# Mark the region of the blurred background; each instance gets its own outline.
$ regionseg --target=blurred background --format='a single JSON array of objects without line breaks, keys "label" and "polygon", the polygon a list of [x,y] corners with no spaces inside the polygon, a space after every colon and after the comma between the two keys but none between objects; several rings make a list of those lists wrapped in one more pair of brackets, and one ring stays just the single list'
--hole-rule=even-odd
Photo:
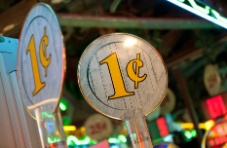
[{"label": "blurred background", "polygon": [[[166,0],[56,0],[0,0],[0,35],[13,38],[19,38],[20,33],[22,26],[27,14],[33,5],[39,2],[44,2],[50,4],[56,13],[63,33],[66,50],[66,72],[62,95],[59,105],[67,138],[67,144],[73,147],[84,148],[106,139],[111,147],[130,147],[130,140],[127,134],[126,128],[123,122],[110,119],[100,115],[98,116],[96,111],[90,107],[84,99],[78,87],[77,72],[78,62],[82,53],[91,42],[97,38],[108,33],[121,32],[137,35],[152,44],[162,56],[168,70],[169,84],[169,88],[166,96],[161,106],[156,109],[154,113],[146,117],[148,127],[153,144],[164,142],[170,142],[184,148],[190,147],[200,147],[204,133],[217,122],[226,118],[227,94],[227,33],[226,28],[222,27],[204,19]],[[221,0],[175,0],[176,2],[184,4],[205,14],[227,24],[227,1]],[[227,139],[219,142],[215,141],[209,143],[210,147],[223,144]],[[93,121],[93,125],[88,123]]]}]

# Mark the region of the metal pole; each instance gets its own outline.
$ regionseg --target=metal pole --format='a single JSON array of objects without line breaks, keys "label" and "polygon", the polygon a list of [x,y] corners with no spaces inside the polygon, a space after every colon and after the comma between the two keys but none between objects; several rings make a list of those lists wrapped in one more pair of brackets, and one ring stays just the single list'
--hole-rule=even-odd
[{"label": "metal pole", "polygon": [[57,15],[59,19],[60,25],[64,27],[73,27],[94,28],[101,28],[99,27],[106,28],[121,28],[142,29],[179,29],[206,29],[217,28],[217,26],[209,22],[199,19],[187,19],[175,18],[177,19],[169,18],[164,18],[166,19],[160,18],[132,18],[122,17],[102,16],[96,16],[80,15],[74,14],[58,13]]},{"label": "metal pole", "polygon": [[197,135],[197,140],[200,145],[202,138],[202,134],[200,130],[198,124],[199,126],[199,122],[195,109],[191,100],[191,98],[189,94],[185,80],[183,76],[182,75],[181,71],[178,69],[174,71],[174,73],[178,82],[179,88],[182,96],[184,100],[186,106],[189,112],[191,118],[193,122],[195,130],[196,130],[198,137]]}]

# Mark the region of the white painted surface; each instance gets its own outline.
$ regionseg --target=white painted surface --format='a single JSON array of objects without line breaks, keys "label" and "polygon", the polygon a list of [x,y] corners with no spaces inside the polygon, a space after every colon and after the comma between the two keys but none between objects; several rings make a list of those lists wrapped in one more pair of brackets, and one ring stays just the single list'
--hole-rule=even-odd
[{"label": "white painted surface", "polygon": [[[51,8],[47,5],[41,3],[34,6],[32,10],[29,13],[23,26],[20,38],[18,56],[18,64],[17,62],[18,76],[20,89],[22,93],[22,97],[23,101],[27,107],[31,107],[34,105],[39,104],[46,105],[54,111],[57,106],[61,91],[63,82],[65,63],[65,50],[62,38],[60,27],[56,16]],[[46,85],[34,95],[32,94],[35,88],[34,74],[32,65],[31,52],[26,52],[31,38],[34,35],[35,49],[38,67],[38,75],[40,76],[40,80]],[[41,62],[40,51],[40,43],[45,34],[48,39],[48,44],[46,47],[46,59],[51,56],[50,64],[47,67],[47,76],[45,76],[45,69]],[[33,109],[29,112],[35,117]],[[43,101],[47,101],[48,103],[41,104]],[[46,33],[44,30],[46,27]],[[47,100],[51,100],[48,102]]]},{"label": "white painted surface", "polygon": [[[154,47],[147,42],[140,38],[129,34],[116,33],[114,34],[110,34],[101,37],[94,41],[84,52],[80,60],[78,71],[78,78],[80,87],[83,94],[88,103],[98,111],[112,118],[124,120],[124,114],[130,110],[138,109],[142,108],[144,115],[147,115],[153,111],[156,107],[160,105],[165,95],[167,88],[168,83],[167,72],[166,68],[162,59]],[[129,92],[134,92],[134,95],[111,99],[108,98],[114,94],[114,88],[108,64],[100,64],[100,60],[101,61],[109,56],[116,53],[118,62],[120,69],[125,88]],[[147,76],[143,81],[139,82],[137,90],[134,86],[134,82],[128,74],[127,71],[127,67],[130,61],[135,60],[138,54],[140,54],[140,59],[143,63],[143,67],[139,67],[139,73],[138,77],[142,77],[145,73]],[[128,39],[136,40],[136,44],[129,46],[125,46],[124,42]]]},{"label": "white painted surface", "polygon": [[209,64],[205,66],[204,73],[204,82],[206,89],[211,97],[212,96],[219,94],[217,93],[220,93],[221,89],[221,79],[220,75],[218,71],[218,66],[216,65]]},{"label": "white painted surface", "polygon": [[112,124],[110,119],[100,114],[94,114],[92,115],[86,120],[84,125],[86,130],[86,135],[90,137],[94,140],[102,140],[109,137],[112,131]]}]

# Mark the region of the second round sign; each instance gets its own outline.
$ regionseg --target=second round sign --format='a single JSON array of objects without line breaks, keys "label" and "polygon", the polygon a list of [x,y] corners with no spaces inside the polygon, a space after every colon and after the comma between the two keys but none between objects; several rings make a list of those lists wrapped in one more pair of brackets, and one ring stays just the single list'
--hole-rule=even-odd
[{"label": "second round sign", "polygon": [[103,36],[94,41],[91,45],[87,47],[80,60],[78,72],[78,78],[80,87],[83,94],[88,103],[98,111],[112,118],[123,120],[125,120],[124,116],[128,111],[136,109],[142,109],[144,115],[147,115],[153,111],[162,101],[165,95],[168,83],[167,72],[163,61],[161,57],[155,49],[155,48],[141,38],[129,34],[115,33]]},{"label": "second round sign", "polygon": [[60,27],[56,16],[53,10],[47,5],[43,3],[38,3],[32,8],[27,17],[22,29],[20,37],[17,68],[18,68],[18,77],[20,89],[22,93],[22,98],[24,103],[33,117],[35,116],[34,109],[41,106],[45,106],[49,110],[53,112],[57,107],[61,92],[64,75],[65,59],[65,50]]}]

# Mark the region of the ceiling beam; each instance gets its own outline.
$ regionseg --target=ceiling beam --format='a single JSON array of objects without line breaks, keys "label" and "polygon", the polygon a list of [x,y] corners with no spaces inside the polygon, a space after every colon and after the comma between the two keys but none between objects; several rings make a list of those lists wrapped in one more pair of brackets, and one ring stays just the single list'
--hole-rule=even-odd
[{"label": "ceiling beam", "polygon": [[[11,30],[13,30],[19,26],[19,28],[21,27],[24,21],[26,16],[29,11],[36,3],[36,1],[34,0],[25,0],[21,1],[15,5],[11,7],[7,10],[1,13],[0,16],[1,23],[0,24],[0,33],[4,35],[6,35],[5,33]],[[18,30],[17,28],[16,30]]]},{"label": "ceiling beam", "polygon": [[64,27],[73,27],[94,28],[101,28],[99,27],[106,28],[121,28],[142,29],[206,29],[219,28],[218,26],[207,21],[200,19],[193,19],[173,18],[136,18],[122,17],[102,16],[89,16],[83,15],[58,13],[57,15],[59,19],[60,25]]},{"label": "ceiling beam", "polygon": [[[173,56],[167,59],[165,59],[165,61],[167,68],[171,68],[175,69],[179,67],[182,64],[187,62],[197,60],[195,59],[201,58],[204,54],[204,48],[198,48],[190,46],[186,49],[182,49],[181,52],[179,52]],[[223,52],[226,48],[227,44],[226,45],[227,40],[227,36],[224,37],[218,40],[217,41],[215,44],[215,45],[216,46],[211,49],[216,51],[213,54],[214,57],[216,57]],[[193,67],[195,67],[195,65],[190,66]],[[203,60],[202,63],[205,63]]]},{"label": "ceiling beam", "polygon": [[170,58],[166,59],[165,61],[167,68],[172,68],[176,69],[178,67],[183,63],[186,61],[190,61],[200,58],[203,54],[204,49],[200,48],[201,49],[184,50],[183,50]]},{"label": "ceiling beam", "polygon": [[[25,19],[32,7],[36,4],[37,4],[38,0],[21,0],[21,1],[10,7],[6,10],[0,13],[0,35],[2,35],[10,37],[18,37]],[[39,0],[39,2],[47,3],[48,4],[56,11],[62,8],[65,5],[59,4],[52,4],[50,0]]]}]

